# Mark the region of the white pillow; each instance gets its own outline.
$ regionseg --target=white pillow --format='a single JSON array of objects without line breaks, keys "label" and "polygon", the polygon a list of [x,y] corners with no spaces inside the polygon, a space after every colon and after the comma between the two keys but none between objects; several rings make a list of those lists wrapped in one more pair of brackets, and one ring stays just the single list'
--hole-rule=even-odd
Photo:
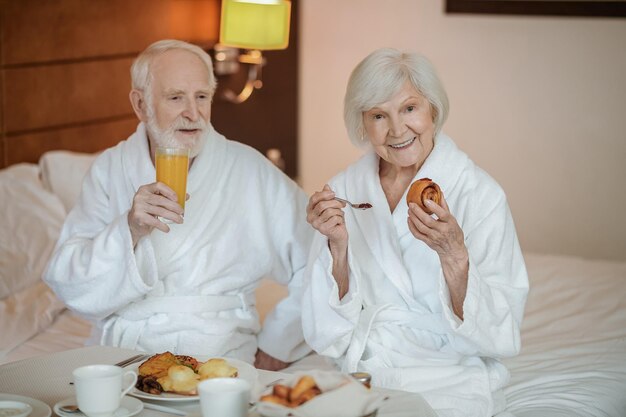
[{"label": "white pillow", "polygon": [[83,179],[98,154],[92,154],[80,153],[58,150],[60,151],[50,151],[43,154],[39,161],[42,182],[47,189],[55,194],[59,197],[68,213],[72,209],[76,202],[81,191]]},{"label": "white pillow", "polygon": [[0,347],[0,359],[13,349],[48,327],[65,307],[44,282],[40,282],[4,299],[0,300]]},{"label": "white pillow", "polygon": [[39,177],[38,165],[32,164],[17,164],[0,171],[0,300],[32,285],[40,281],[44,269],[58,238],[66,213],[62,203],[54,194],[44,188]]}]

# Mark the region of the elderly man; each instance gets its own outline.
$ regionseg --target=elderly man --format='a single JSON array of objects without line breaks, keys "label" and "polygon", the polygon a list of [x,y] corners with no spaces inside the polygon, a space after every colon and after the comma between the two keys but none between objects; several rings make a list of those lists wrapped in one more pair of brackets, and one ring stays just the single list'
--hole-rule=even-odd
[{"label": "elderly man", "polygon": [[[132,80],[131,103],[141,123],[134,134],[99,156],[86,177],[78,204],[69,214],[44,279],[69,308],[95,322],[91,342],[153,352],[169,351],[191,355],[229,356],[250,362],[267,369],[279,369],[310,352],[302,337],[299,306],[302,286],[301,281],[312,231],[305,221],[306,196],[301,189],[260,154],[246,145],[228,140],[214,130],[210,123],[211,102],[216,85],[209,56],[201,48],[181,41],[165,40],[154,43],[138,56],[131,69]],[[189,195],[183,212],[172,189],[155,180],[155,149],[160,146],[188,147],[191,157],[187,190]],[[289,286],[290,294],[267,318],[261,330],[254,302],[254,289],[265,275]]]}]

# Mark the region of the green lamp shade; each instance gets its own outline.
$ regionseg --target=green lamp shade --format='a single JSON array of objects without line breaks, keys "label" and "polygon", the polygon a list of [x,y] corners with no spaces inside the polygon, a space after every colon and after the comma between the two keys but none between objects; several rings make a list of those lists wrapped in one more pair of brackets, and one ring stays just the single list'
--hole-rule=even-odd
[{"label": "green lamp shade", "polygon": [[220,43],[227,46],[249,49],[269,50],[287,49],[289,37],[290,11],[291,5],[290,1],[280,0],[223,0],[222,5],[220,31]]}]

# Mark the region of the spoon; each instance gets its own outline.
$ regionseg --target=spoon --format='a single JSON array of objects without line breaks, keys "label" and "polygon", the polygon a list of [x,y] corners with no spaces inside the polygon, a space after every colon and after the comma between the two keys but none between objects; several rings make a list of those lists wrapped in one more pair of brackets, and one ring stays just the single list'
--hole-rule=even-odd
[{"label": "spoon", "polygon": [[357,209],[364,210],[371,208],[372,208],[372,205],[368,203],[352,203],[349,201],[338,197],[334,197],[335,200],[345,203],[353,208]]},{"label": "spoon", "polygon": [[59,407],[59,410],[68,413],[77,413],[81,411],[77,405],[67,404],[69,405],[64,405]]}]

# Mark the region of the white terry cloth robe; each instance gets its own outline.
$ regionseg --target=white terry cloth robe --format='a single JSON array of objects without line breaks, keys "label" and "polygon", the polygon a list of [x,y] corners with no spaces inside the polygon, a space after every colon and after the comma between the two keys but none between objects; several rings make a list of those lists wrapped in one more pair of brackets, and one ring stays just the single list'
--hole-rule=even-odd
[{"label": "white terry cloth robe", "polygon": [[[307,196],[298,186],[253,148],[224,138],[211,127],[203,139],[205,143],[200,153],[194,160],[189,171],[187,191],[191,198],[186,203],[183,225],[169,224],[169,234],[154,229],[149,236],[141,238],[133,250],[127,217],[138,187],[155,181],[155,169],[150,159],[145,126],[139,123],[137,131],[127,140],[103,152],[94,163],[84,182],[80,200],[67,218],[54,254],[45,273],[45,280],[70,309],[96,322],[91,342],[153,352],[169,351],[190,355],[227,356],[253,362],[257,346],[282,361],[293,361],[311,352],[302,339],[300,312],[304,269],[313,231],[306,221]],[[269,314],[261,331],[257,312],[254,306],[254,290],[263,276],[269,276],[283,284],[288,284],[290,295]]]},{"label": "white terry cloth robe", "polygon": [[437,253],[412,235],[408,228],[408,208],[405,194],[395,210],[391,212],[379,180],[379,158],[372,150],[328,183],[336,194],[354,202],[369,202],[374,207],[365,211],[344,208],[348,233],[349,291],[341,301],[338,297],[338,288],[332,276],[332,261],[326,237],[317,232],[310,252],[302,314],[305,339],[317,353],[333,357],[344,372],[364,371],[371,373],[374,385],[420,393],[441,416],[491,416],[504,408],[504,400],[501,389],[508,380],[508,371],[497,359],[518,354],[520,347],[520,326],[528,290],[528,278],[513,222],[504,193],[495,181],[476,165],[444,133],[436,136],[434,148],[414,179],[429,177],[439,184],[451,210],[463,231],[469,254],[469,276],[463,322],[453,313],[448,289]]}]

